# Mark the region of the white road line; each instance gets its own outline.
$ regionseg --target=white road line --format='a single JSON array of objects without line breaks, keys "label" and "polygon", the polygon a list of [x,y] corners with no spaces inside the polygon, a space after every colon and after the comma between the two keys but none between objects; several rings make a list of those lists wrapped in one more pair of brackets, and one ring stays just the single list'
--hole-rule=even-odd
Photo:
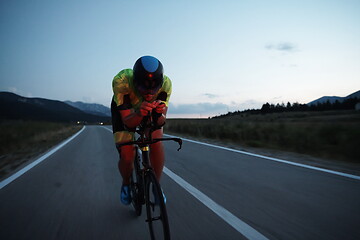
[{"label": "white road line", "polygon": [[112,129],[109,128],[105,126],[101,126],[104,128],[107,130],[108,130],[112,133],[113,132]]},{"label": "white road line", "polygon": [[58,145],[50,151],[22,169],[17,172],[6,179],[0,182],[0,189],[1,189],[10,183],[15,180],[29,170],[47,158],[60,149],[72,140],[82,132],[85,128],[85,126],[83,126],[83,128],[75,134],[64,141]]},{"label": "white road line", "polygon": [[[165,166],[163,172],[166,174],[177,183],[202,203],[235,229],[247,238],[251,240],[256,240],[261,239],[266,240],[267,238],[250,226],[238,218],[230,212],[215,202],[207,196],[170,170],[167,168]],[[303,164],[296,163],[275,158],[260,155],[233,149],[228,148],[206,143],[196,141],[188,139],[182,138],[182,140],[211,147],[217,148],[225,150],[248,155],[265,159],[278,162],[292,165],[310,169],[329,173],[346,177],[358,180],[360,180],[360,176],[353,175],[315,167]],[[163,134],[169,137],[177,137],[167,134]],[[112,132],[112,130],[108,128],[104,127],[106,129]]]},{"label": "white road line", "polygon": [[[211,210],[241,234],[250,240],[268,240],[267,238],[247,224],[238,218],[220,205],[215,202],[207,196],[197,189],[180,177],[170,170],[164,166],[163,172],[166,174],[178,184],[182,187],[203,204]],[[104,126],[104,128],[112,132],[112,130]]]},{"label": "white road line", "polygon": [[215,202],[207,196],[191,185],[183,179],[174,173],[170,170],[164,166],[163,172],[167,174],[171,178],[182,187],[197,199],[221,218],[249,240],[267,240],[267,238],[250,226],[238,218],[230,212]]},{"label": "white road line", "polygon": [[[360,176],[344,173],[326,169],[312,166],[298,163],[284,160],[266,156],[261,155],[247,152],[233,149],[215,145],[201,142],[184,138],[181,137],[182,140],[190,142],[220,149],[234,152],[244,154],[251,156],[257,157],[269,160],[287,164],[296,166],[310,169],[324,172],[341,176],[354,179],[356,180],[360,180]],[[179,136],[168,135],[170,134],[163,134],[169,137],[177,137]],[[104,126],[106,129],[112,132],[112,130]]]},{"label": "white road line", "polygon": [[[360,176],[344,173],[326,169],[321,168],[307,165],[288,161],[275,158],[247,152],[228,148],[211,144],[196,141],[184,138],[181,137],[182,140],[190,142],[207,146],[217,148],[234,152],[248,155],[265,159],[278,162],[296,166],[310,169],[324,172],[341,176],[354,179],[356,180],[360,180]],[[178,136],[167,135],[169,134],[163,134],[170,137],[176,137]]]}]

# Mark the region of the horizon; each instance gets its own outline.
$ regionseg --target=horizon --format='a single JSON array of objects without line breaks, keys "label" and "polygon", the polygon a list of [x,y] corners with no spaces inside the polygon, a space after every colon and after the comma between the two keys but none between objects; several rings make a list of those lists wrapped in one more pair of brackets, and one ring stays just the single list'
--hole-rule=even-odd
[{"label": "horizon", "polygon": [[221,3],[210,0],[172,2],[159,0],[150,2],[140,0],[128,2],[110,1],[103,3],[82,0],[55,2],[36,0],[36,4],[16,0],[0,2],[0,29],[2,36],[0,47],[1,74],[0,91],[12,92],[25,97],[36,97],[66,101],[96,103],[109,107],[112,95],[111,83],[113,78],[120,70],[131,67],[140,56],[153,55],[162,62],[167,76],[172,80],[173,88],[168,116],[185,116],[196,115],[203,118],[239,110],[261,108],[264,103],[307,103],[323,96],[347,96],[355,89],[360,89],[360,13],[360,2],[352,0],[286,1],[241,1],[231,0]]},{"label": "horizon", "polygon": [[[241,112],[251,110],[260,110],[263,105],[268,103],[269,104],[273,105],[282,104],[286,105],[288,102],[268,102],[262,104],[259,108],[246,109],[230,111],[209,116],[202,115],[201,113],[185,114],[172,114],[166,118],[173,119],[205,119],[214,117],[218,117],[222,115],[225,115],[229,113],[233,113],[239,111]],[[72,101],[66,100],[64,101],[55,99],[51,99],[40,97],[26,97],[12,92],[0,91],[0,92],[11,93],[15,94],[21,97],[30,98],[36,98],[48,100],[59,101],[68,104],[67,102],[77,103],[88,104],[95,104],[100,105],[109,109],[111,108],[100,103],[94,103],[79,101]],[[360,90],[358,90],[344,96],[325,96],[319,97],[311,101],[306,103],[296,102],[289,102],[290,104],[298,103],[301,104],[309,104],[312,102],[314,102],[323,98],[345,98],[355,93],[360,92]],[[173,106],[169,106],[169,108],[171,107],[175,107]],[[72,106],[76,108],[78,107]]]}]

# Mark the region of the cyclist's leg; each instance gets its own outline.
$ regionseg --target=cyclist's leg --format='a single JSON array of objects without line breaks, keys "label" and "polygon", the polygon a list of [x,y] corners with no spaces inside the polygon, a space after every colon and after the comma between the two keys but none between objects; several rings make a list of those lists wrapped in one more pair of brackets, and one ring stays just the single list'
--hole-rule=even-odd
[{"label": "cyclist's leg", "polygon": [[[112,124],[115,144],[124,143],[122,142],[132,141],[134,138],[134,132],[130,132],[126,129],[124,125],[119,111],[114,100],[112,100],[111,104],[111,108]],[[119,157],[118,168],[120,173],[123,178],[123,184],[128,185],[129,183],[132,168],[132,164],[135,154],[135,148],[132,146],[124,146],[120,148],[117,147],[119,153]]]},{"label": "cyclist's leg", "polygon": [[121,202],[126,205],[130,204],[131,200],[130,183],[130,178],[133,166],[133,160],[135,156],[135,150],[134,146],[128,146],[118,147],[117,143],[124,143],[122,142],[132,141],[135,133],[127,131],[124,125],[119,112],[113,99],[112,101],[111,106],[112,123],[114,138],[119,155],[118,169],[123,179],[123,183],[122,184],[120,198],[121,196]]},{"label": "cyclist's leg", "polygon": [[[132,200],[131,194],[130,179],[132,173],[133,167],[133,163],[135,156],[135,147],[133,146],[125,146],[119,147],[117,146],[119,153],[120,158],[118,164],[119,171],[122,177],[122,184],[120,196],[121,202],[126,205],[130,204]],[[114,135],[116,142],[119,143],[130,141],[132,140],[132,138],[131,133],[127,132],[123,131],[125,132],[116,132]]]},{"label": "cyclist's leg", "polygon": [[[160,181],[164,165],[165,158],[163,145],[162,142],[156,142],[158,143],[151,144],[150,147],[150,158],[151,164],[153,168],[157,179]],[[155,138],[162,138],[163,136],[163,128],[155,130],[152,134],[152,137]]]},{"label": "cyclist's leg", "polygon": [[[129,185],[130,183],[130,178],[133,168],[133,163],[135,156],[135,146],[131,145],[126,146],[118,147],[117,148],[119,153],[119,157],[118,168],[123,180],[123,185]],[[116,132],[114,135],[115,140],[117,144],[119,144],[125,142],[132,141],[133,139],[133,135],[135,135],[131,132],[124,131],[120,132]]]}]

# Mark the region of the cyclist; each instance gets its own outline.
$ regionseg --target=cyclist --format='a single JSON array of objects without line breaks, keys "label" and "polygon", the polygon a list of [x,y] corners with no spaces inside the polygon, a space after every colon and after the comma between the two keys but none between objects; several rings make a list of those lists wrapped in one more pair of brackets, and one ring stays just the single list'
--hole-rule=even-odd
[{"label": "cyclist", "polygon": [[[157,58],[150,56],[143,56],[136,61],[132,69],[125,69],[119,72],[114,78],[112,83],[113,93],[114,93],[111,105],[112,122],[114,137],[120,159],[118,163],[119,171],[122,177],[121,198],[121,202],[126,205],[131,204],[130,182],[130,178],[133,168],[133,161],[135,157],[135,146],[126,146],[118,147],[118,144],[134,140],[134,135],[136,127],[140,124],[143,118],[150,112],[157,128],[151,135],[155,138],[161,138],[163,134],[162,127],[165,123],[169,100],[171,94],[172,88],[171,80],[163,74],[163,65]],[[156,176],[159,181],[160,179],[165,161],[162,142],[158,142],[150,145],[150,160]]]}]

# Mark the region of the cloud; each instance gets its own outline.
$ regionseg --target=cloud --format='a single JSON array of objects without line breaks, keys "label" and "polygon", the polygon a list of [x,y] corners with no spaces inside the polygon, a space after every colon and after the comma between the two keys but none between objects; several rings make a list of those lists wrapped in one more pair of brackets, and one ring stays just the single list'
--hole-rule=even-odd
[{"label": "cloud", "polygon": [[13,87],[8,87],[6,90],[13,93],[18,94],[20,94],[20,92],[17,88]]},{"label": "cloud", "polygon": [[228,105],[221,103],[208,103],[204,103],[184,104],[180,104],[178,105],[170,103],[169,106],[169,113],[172,114],[210,114],[208,115],[214,114],[223,113],[227,111],[228,107]]},{"label": "cloud", "polygon": [[9,87],[5,88],[5,91],[11,92],[24,97],[32,97],[33,95],[31,93],[22,91],[15,87]]},{"label": "cloud", "polygon": [[94,99],[92,97],[84,96],[83,95],[82,100],[83,102],[88,103],[93,103],[94,101]]},{"label": "cloud", "polygon": [[294,52],[297,48],[295,44],[288,42],[279,42],[281,43],[273,44],[269,44],[264,47],[269,50],[274,50],[284,52]]},{"label": "cloud", "polygon": [[278,101],[282,99],[282,96],[276,96],[271,99],[274,101]]},{"label": "cloud", "polygon": [[202,94],[202,95],[207,97],[211,99],[219,97],[220,96],[215,94],[209,93],[206,93]]},{"label": "cloud", "polygon": [[168,115],[171,117],[203,117],[214,116],[229,113],[227,112],[242,111],[248,109],[260,109],[263,103],[252,99],[249,99],[242,102],[238,102],[234,101],[228,104],[217,102],[219,103],[210,103],[206,102],[189,104],[174,104],[170,102],[169,105]]},{"label": "cloud", "polygon": [[259,101],[251,99],[249,99],[239,103],[233,103],[234,107],[232,108],[237,111],[237,110],[244,111],[242,110],[253,109],[260,109],[263,103]]}]

